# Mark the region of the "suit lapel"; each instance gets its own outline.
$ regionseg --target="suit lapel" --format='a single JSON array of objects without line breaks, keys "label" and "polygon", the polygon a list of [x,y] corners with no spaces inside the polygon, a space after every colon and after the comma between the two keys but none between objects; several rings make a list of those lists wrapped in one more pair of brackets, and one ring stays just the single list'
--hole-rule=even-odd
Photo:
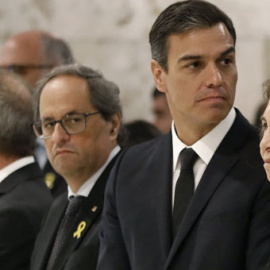
[{"label": "suit lapel", "polygon": [[[153,155],[154,156],[153,163],[153,169],[151,172],[151,177],[154,181],[153,186],[159,185],[157,189],[160,193],[153,194],[156,198],[155,205],[154,210],[155,208],[157,212],[155,214],[157,218],[156,224],[160,233],[159,238],[161,242],[161,246],[163,249],[162,254],[168,255],[170,251],[171,247],[171,224],[172,202],[172,144],[172,137],[171,132],[161,138],[160,143],[156,148],[156,150]],[[161,161],[162,159],[162,167],[161,165]]]},{"label": "suit lapel", "polygon": [[247,131],[246,127],[247,125],[246,120],[238,113],[237,117],[232,127],[221,143],[207,167],[202,177],[184,218],[180,228],[173,243],[166,265],[167,268],[178,250],[194,224],[201,214],[209,201],[232,167],[236,164],[239,159],[239,153],[246,141]]},{"label": "suit lapel", "polygon": [[104,192],[107,180],[109,176],[111,169],[114,164],[117,157],[115,157],[109,164],[104,171],[97,181],[89,195],[84,201],[82,206],[81,206],[73,226],[69,232],[69,237],[65,246],[65,248],[61,253],[55,265],[54,269],[62,269],[66,262],[69,257],[74,250],[79,247],[80,244],[83,240],[85,235],[90,231],[93,224],[100,216],[102,212],[103,206],[104,196]]}]

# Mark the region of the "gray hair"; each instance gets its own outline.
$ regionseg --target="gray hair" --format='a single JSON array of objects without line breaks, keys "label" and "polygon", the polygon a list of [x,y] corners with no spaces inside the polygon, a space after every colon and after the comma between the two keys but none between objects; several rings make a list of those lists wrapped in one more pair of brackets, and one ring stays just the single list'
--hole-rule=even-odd
[{"label": "gray hair", "polygon": [[[101,114],[105,121],[110,121],[113,115],[119,111],[122,116],[122,109],[119,95],[120,91],[117,85],[114,83],[105,79],[101,73],[88,67],[77,64],[72,64],[56,67],[41,80],[34,94],[33,99],[35,121],[40,121],[40,116],[39,107],[40,97],[44,87],[50,80],[58,76],[63,75],[69,75],[76,76],[82,78],[86,80],[88,84],[88,89],[90,93],[91,98],[90,102]],[[125,138],[125,132],[123,126],[121,125],[117,140],[120,145]]]},{"label": "gray hair", "polygon": [[270,79],[266,79],[268,80],[264,81],[262,85],[263,95],[266,101],[269,101],[270,99]]},{"label": "gray hair", "polygon": [[41,42],[44,53],[45,60],[49,63],[55,65],[53,66],[64,65],[74,63],[74,58],[71,50],[68,44],[63,40],[59,38],[54,37],[48,34],[42,34],[41,37]]},{"label": "gray hair", "polygon": [[181,34],[194,29],[207,28],[213,27],[219,23],[224,23],[232,37],[235,45],[236,39],[236,33],[231,19],[222,11],[214,5],[208,2],[200,0],[187,0],[189,1],[176,2],[165,9],[157,18],[153,25],[149,35],[149,41],[151,46],[152,58],[158,62],[163,67],[166,72],[168,71],[167,59],[168,47],[168,37],[173,34]]},{"label": "gray hair", "polygon": [[36,139],[31,124],[33,120],[33,112],[31,104],[32,101],[31,96],[32,89],[21,77],[11,72],[1,70],[0,75],[0,149],[1,154],[9,156],[9,155],[23,157],[34,153]]}]

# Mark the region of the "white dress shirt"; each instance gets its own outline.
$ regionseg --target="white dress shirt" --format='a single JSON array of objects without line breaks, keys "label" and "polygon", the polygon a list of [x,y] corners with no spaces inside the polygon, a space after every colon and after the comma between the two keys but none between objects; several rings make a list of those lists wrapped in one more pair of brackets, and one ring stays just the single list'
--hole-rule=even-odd
[{"label": "white dress shirt", "polygon": [[198,158],[194,165],[193,169],[195,182],[193,187],[196,189],[206,168],[214,154],[219,145],[231,127],[236,117],[236,111],[232,108],[226,118],[219,123],[216,127],[203,137],[191,146],[186,146],[178,137],[175,130],[174,123],[173,121],[172,126],[172,134],[173,156],[173,174],[172,197],[172,205],[174,202],[174,198],[176,183],[178,178],[180,174],[181,167],[179,159],[179,155],[181,151],[185,148],[191,148],[198,154]]},{"label": "white dress shirt", "polygon": [[14,172],[19,169],[27,165],[35,162],[35,160],[33,156],[28,156],[19,159],[5,167],[1,170],[0,171],[0,183],[7,177]]}]

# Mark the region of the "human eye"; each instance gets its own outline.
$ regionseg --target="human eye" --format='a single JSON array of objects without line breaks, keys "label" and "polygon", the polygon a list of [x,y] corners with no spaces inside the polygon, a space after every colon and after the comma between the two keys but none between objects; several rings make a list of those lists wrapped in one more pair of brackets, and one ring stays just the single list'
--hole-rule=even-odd
[{"label": "human eye", "polygon": [[225,66],[229,65],[232,61],[230,58],[226,58],[222,60],[223,65]]},{"label": "human eye", "polygon": [[81,115],[72,115],[69,119],[69,120],[72,124],[76,124],[81,122],[82,120],[83,122],[83,116]]},{"label": "human eye", "polygon": [[202,66],[202,65],[200,61],[194,61],[192,62],[187,64],[187,68],[192,69],[197,69]]},{"label": "human eye", "polygon": [[268,128],[268,126],[267,121],[263,118],[262,118],[260,130],[260,139],[262,140],[264,135],[266,132]]},{"label": "human eye", "polygon": [[81,124],[83,121],[83,117],[82,115],[78,115],[74,114],[75,115],[66,116],[68,117],[64,118],[64,124],[68,127],[75,126]]},{"label": "human eye", "polygon": [[42,129],[48,130],[53,129],[55,125],[55,121],[51,120],[46,120],[42,121]]},{"label": "human eye", "polygon": [[229,66],[235,62],[235,61],[233,56],[227,56],[223,58],[220,60],[221,65],[225,67]]},{"label": "human eye", "polygon": [[263,134],[266,130],[268,127],[268,125],[266,121],[264,120],[262,120],[261,125],[261,133]]}]

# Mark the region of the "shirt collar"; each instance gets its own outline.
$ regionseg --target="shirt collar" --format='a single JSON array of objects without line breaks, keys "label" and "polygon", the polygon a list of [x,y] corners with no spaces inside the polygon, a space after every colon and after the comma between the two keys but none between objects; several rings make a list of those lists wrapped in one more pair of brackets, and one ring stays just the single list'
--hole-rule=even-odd
[{"label": "shirt collar", "polygon": [[[232,108],[226,118],[219,123],[216,127],[203,137],[191,146],[190,146],[207,165],[209,163],[216,150],[223,139],[231,127],[236,117],[236,111]],[[174,123],[173,121],[171,130],[172,130],[173,157],[173,171],[175,171],[177,165],[178,159],[180,153],[186,146],[178,137],[175,130]]]},{"label": "shirt collar", "polygon": [[107,160],[106,161],[98,171],[93,175],[80,187],[76,193],[74,193],[70,187],[69,185],[68,187],[68,198],[70,198],[72,196],[81,196],[88,197],[94,185],[109,163],[118,153],[121,149],[119,145],[117,145],[111,152]]},{"label": "shirt collar", "polygon": [[35,162],[35,160],[33,156],[28,156],[19,159],[5,167],[1,170],[0,171],[0,183],[11,174],[17,170],[27,165]]}]

